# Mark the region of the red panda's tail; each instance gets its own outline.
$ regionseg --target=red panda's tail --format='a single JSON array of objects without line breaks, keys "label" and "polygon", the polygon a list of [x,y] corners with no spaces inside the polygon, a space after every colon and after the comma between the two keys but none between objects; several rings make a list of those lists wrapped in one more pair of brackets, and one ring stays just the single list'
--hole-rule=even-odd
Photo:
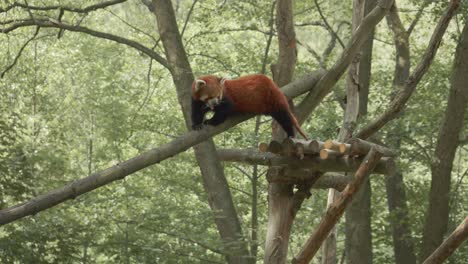
[{"label": "red panda's tail", "polygon": [[303,136],[305,140],[309,140],[305,133],[301,128],[299,125],[297,120],[293,113],[290,111],[289,111],[291,118],[293,122],[293,124],[297,131]]}]

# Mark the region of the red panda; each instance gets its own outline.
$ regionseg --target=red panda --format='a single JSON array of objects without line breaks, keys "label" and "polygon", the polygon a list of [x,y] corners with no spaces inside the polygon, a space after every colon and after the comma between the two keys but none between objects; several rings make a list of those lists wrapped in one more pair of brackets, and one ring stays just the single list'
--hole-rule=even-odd
[{"label": "red panda", "polygon": [[[192,87],[192,128],[195,130],[201,129],[204,124],[216,126],[225,121],[229,115],[236,113],[248,113],[270,115],[278,122],[290,138],[295,136],[294,127],[306,140],[307,137],[300,127],[293,113],[290,111],[287,99],[274,82],[266,76],[261,74],[254,74],[245,76],[232,80],[228,80],[210,75],[200,77],[193,82]],[[212,110],[215,113],[211,119],[204,121],[205,113]]]}]

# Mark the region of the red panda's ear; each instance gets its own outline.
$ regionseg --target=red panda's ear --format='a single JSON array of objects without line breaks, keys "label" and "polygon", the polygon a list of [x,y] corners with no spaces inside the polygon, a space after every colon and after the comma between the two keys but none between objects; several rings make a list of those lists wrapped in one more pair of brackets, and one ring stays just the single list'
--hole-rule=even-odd
[{"label": "red panda's ear", "polygon": [[197,92],[199,91],[202,86],[206,85],[206,82],[204,80],[198,79],[196,81],[195,79],[195,84],[194,91]]}]

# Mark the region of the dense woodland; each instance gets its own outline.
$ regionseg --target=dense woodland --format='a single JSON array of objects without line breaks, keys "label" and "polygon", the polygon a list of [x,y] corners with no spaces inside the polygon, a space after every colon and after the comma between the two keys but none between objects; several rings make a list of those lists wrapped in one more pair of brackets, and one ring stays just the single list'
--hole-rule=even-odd
[{"label": "dense woodland", "polygon": [[[231,78],[253,73],[263,73],[273,78],[291,100],[302,127],[312,139],[345,141],[351,137],[360,137],[397,152],[393,167],[384,174],[372,174],[364,182],[329,238],[310,263],[422,263],[460,225],[465,230],[459,242],[467,237],[468,193],[468,84],[468,2],[464,0],[439,1],[421,0],[288,1],[284,0],[79,0],[7,0],[0,3],[0,214],[0,263],[281,263],[300,262],[299,254],[325,214],[332,187],[342,192],[354,172],[305,171],[323,178],[321,184],[273,182],[270,156],[257,151],[259,143],[281,138],[271,117],[244,115],[230,119],[216,128],[190,131],[190,85],[197,76],[211,74]],[[456,249],[446,263],[466,263],[468,256],[467,242]],[[245,157],[231,157],[238,152]],[[260,156],[257,163],[252,153]]]}]

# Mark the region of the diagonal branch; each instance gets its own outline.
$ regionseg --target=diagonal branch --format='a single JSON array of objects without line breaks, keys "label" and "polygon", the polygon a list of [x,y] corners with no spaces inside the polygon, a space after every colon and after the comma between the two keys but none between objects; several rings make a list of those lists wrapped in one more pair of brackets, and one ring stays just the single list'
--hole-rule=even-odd
[{"label": "diagonal branch", "polygon": [[326,238],[329,232],[335,225],[343,214],[345,209],[349,204],[354,195],[373,170],[376,165],[382,156],[376,149],[372,148],[365,158],[356,172],[353,180],[345,189],[340,197],[328,208],[317,229],[311,235],[296,257],[291,261],[296,264],[302,264],[309,263],[320,247],[322,243]]},{"label": "diagonal branch", "polygon": [[396,118],[404,108],[408,100],[414,91],[416,87],[429,68],[436,54],[449,23],[452,18],[456,13],[460,4],[460,0],[452,0],[446,10],[444,14],[440,19],[434,31],[428,46],[421,60],[413,72],[398,93],[391,102],[389,106],[382,115],[370,123],[355,135],[355,137],[366,139],[380,129],[390,121]]},{"label": "diagonal branch", "polygon": [[0,78],[3,78],[5,74],[15,66],[19,58],[21,57],[22,53],[28,44],[37,37],[38,33],[39,33],[40,27],[37,27],[35,32],[33,36],[27,40],[24,44],[20,49],[13,62],[1,73]]},{"label": "diagonal branch", "polygon": [[323,14],[319,4],[318,4],[317,0],[314,0],[315,5],[320,16],[322,18],[323,22],[324,23],[326,28],[332,35],[340,44],[343,49],[345,46],[341,39],[338,35],[337,32],[335,32]]},{"label": "diagonal branch", "polygon": [[0,33],[8,33],[20,28],[32,26],[37,26],[45,28],[58,28],[74,32],[78,32],[109,40],[132,47],[142,52],[158,62],[164,67],[168,68],[168,64],[166,60],[161,56],[153,50],[135,41],[115,35],[108,33],[98,31],[85,27],[76,25],[72,25],[61,22],[51,19],[36,19],[34,20],[30,19],[26,19],[19,22],[13,23],[8,27],[1,29]]},{"label": "diagonal branch", "polygon": [[340,57],[333,66],[324,76],[317,85],[304,99],[296,109],[295,113],[299,121],[303,122],[313,111],[323,99],[326,95],[330,93],[333,87],[338,81],[362,45],[367,39],[371,30],[381,21],[386,14],[393,3],[393,0],[383,0],[366,16],[351,38],[349,43],[343,51]]},{"label": "diagonal branch", "polygon": [[[33,215],[68,200],[118,180],[120,180],[133,173],[160,162],[186,150],[216,135],[221,133],[238,124],[252,117],[254,115],[239,115],[228,120],[216,127],[208,127],[199,131],[190,131],[168,143],[143,153],[135,157],[118,164],[75,181],[25,202],[11,207],[0,210],[0,226],[29,215]],[[289,99],[298,96],[303,92],[314,86],[322,75],[320,71],[310,75],[299,81],[286,85],[281,89]]]}]

